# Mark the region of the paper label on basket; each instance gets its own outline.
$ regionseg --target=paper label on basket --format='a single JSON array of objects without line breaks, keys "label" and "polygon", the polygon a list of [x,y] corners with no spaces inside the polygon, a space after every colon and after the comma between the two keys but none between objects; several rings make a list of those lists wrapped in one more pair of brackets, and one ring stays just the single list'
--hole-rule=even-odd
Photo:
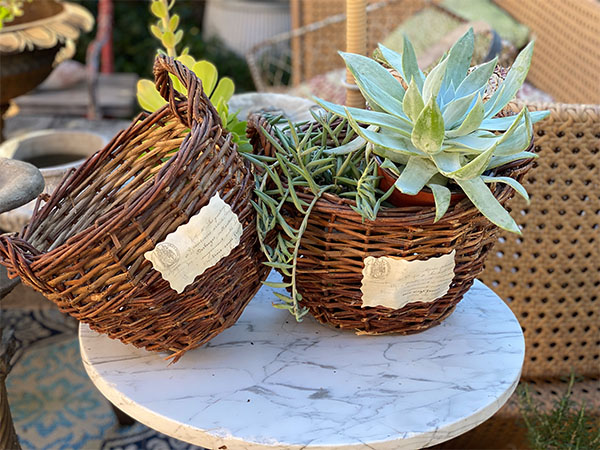
[{"label": "paper label on basket", "polygon": [[153,250],[145,253],[143,257],[152,262],[154,269],[160,272],[163,278],[170,283],[171,288],[180,293],[200,275],[207,269],[215,265],[223,258],[229,255],[234,248],[239,245],[243,230],[242,225],[237,216],[229,205],[220,198],[217,192],[204,207],[185,224],[181,225],[173,232],[168,235],[164,241],[157,244]]},{"label": "paper label on basket", "polygon": [[372,306],[382,306],[394,309],[399,309],[410,303],[417,302],[431,302],[446,294],[454,277],[455,259],[455,250],[449,254],[426,260],[416,260],[410,261],[393,257],[367,257],[364,261],[363,277],[361,286],[363,307]]}]

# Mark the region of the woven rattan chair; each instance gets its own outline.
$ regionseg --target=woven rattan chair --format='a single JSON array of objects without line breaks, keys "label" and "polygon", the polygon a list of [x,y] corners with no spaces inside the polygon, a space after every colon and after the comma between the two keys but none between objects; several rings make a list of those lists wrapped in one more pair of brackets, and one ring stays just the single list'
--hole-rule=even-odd
[{"label": "woven rattan chair", "polygon": [[[346,0],[329,0],[325,1],[305,0],[290,0],[291,10],[292,31],[275,36],[251,49],[246,56],[255,85],[259,91],[283,91],[313,77],[344,66],[343,60],[338,55],[338,50],[345,48],[345,29],[346,23],[345,8]],[[380,41],[400,24],[404,20],[426,6],[432,4],[432,0],[367,0],[367,51],[372,52]]]},{"label": "woven rattan chair", "polygon": [[[600,290],[600,247],[598,243],[600,226],[600,193],[598,189],[598,173],[600,166],[600,105],[539,104],[527,106],[531,109],[551,109],[549,119],[535,125],[537,151],[540,156],[524,183],[531,196],[531,205],[514,198],[512,205],[513,215],[523,228],[523,236],[503,235],[488,258],[481,279],[507,302],[519,320],[525,333],[526,353],[521,381],[530,384],[532,395],[547,409],[565,392],[571,371],[583,378],[574,385],[573,401],[586,403],[587,412],[600,417],[600,312],[598,295]],[[514,395],[504,408],[481,426],[453,441],[443,444],[438,448],[526,448],[525,429],[521,424],[517,399]]]},{"label": "woven rattan chair", "polygon": [[[525,185],[532,198],[529,206],[515,198],[511,206],[523,230],[523,237],[503,235],[488,258],[482,280],[506,300],[523,327],[526,343],[526,355],[522,381],[530,384],[535,398],[548,409],[566,389],[568,377],[573,370],[581,379],[574,385],[573,400],[586,403],[588,413],[600,418],[600,243],[600,193],[598,183],[600,168],[600,105],[555,103],[528,105],[531,110],[550,109],[549,119],[535,125],[537,151],[541,156],[527,177]],[[591,0],[552,0],[525,2],[518,0],[505,0],[497,3],[531,29],[537,41],[529,78],[535,85],[563,101],[600,103],[600,4]],[[526,448],[525,430],[519,423],[518,404],[514,396],[494,417],[471,432],[439,448]]]}]

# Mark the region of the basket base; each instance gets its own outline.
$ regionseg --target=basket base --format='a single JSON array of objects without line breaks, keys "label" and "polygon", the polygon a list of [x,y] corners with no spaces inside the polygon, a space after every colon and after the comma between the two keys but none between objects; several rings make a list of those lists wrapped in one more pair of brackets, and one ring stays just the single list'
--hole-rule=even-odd
[{"label": "basket base", "polygon": [[443,313],[433,318],[424,317],[422,321],[413,315],[411,315],[404,320],[396,317],[404,308],[387,315],[376,313],[381,317],[372,314],[368,319],[362,318],[357,310],[356,325],[347,319],[346,310],[344,313],[344,319],[337,318],[334,313],[323,308],[319,308],[309,307],[309,312],[318,322],[331,328],[352,331],[357,335],[407,335],[416,334],[438,325],[453,313],[460,299],[457,299],[451,306],[444,309]]}]

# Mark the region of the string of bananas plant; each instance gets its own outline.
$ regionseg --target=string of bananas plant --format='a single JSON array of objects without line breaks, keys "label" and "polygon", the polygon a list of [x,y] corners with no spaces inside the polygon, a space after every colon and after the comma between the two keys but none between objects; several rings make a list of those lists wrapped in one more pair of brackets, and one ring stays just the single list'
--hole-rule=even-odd
[{"label": "string of bananas plant", "polygon": [[[248,153],[243,153],[258,169],[255,175],[257,201],[252,203],[257,212],[257,230],[260,244],[267,259],[266,265],[279,270],[285,277],[285,282],[264,282],[273,288],[288,288],[289,295],[274,293],[281,302],[274,307],[288,310],[299,322],[308,311],[298,303],[303,299],[296,286],[296,269],[301,239],[307,227],[310,215],[316,203],[326,192],[354,200],[356,204],[350,207],[366,220],[375,220],[377,213],[394,188],[382,193],[378,188],[377,164],[363,141],[356,140],[357,136],[347,119],[341,119],[332,114],[312,111],[314,124],[293,124],[279,116],[265,115],[272,128],[275,138],[262,127],[261,131],[275,149],[275,157]],[[303,219],[297,229],[290,225],[286,212],[286,207],[294,207]],[[274,229],[277,233],[274,246],[267,245],[267,237]],[[313,196],[310,202],[299,197],[297,193],[309,193]]]}]

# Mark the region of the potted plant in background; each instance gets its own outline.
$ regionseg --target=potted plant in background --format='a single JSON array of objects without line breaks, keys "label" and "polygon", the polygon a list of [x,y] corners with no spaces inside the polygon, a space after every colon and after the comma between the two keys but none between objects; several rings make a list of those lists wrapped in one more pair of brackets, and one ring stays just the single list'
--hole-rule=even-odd
[{"label": "potted plant in background", "polygon": [[[314,123],[301,125],[282,125],[280,117],[253,118],[249,131],[257,155],[247,155],[258,168],[257,192],[258,230],[269,265],[281,271],[284,281],[270,285],[287,289],[290,295],[276,294],[282,302],[276,306],[290,310],[298,320],[309,311],[321,322],[367,334],[418,332],[436,324],[449,315],[482,269],[485,256],[493,244],[498,226],[519,234],[519,229],[504,207],[515,191],[527,197],[519,181],[532,165],[535,154],[528,151],[532,141],[532,123],[543,118],[547,113],[531,114],[525,109],[514,116],[500,117],[527,74],[534,45],[527,46],[503,80],[493,77],[496,60],[470,70],[474,36],[470,30],[454,45],[447,56],[425,77],[418,67],[408,39],[402,56],[381,47],[390,69],[359,55],[343,54],[371,110],[344,107],[318,100],[328,113],[314,113]],[[396,190],[413,196],[429,185],[436,206],[392,205],[386,202]],[[453,182],[468,197],[452,205],[450,187]],[[388,170],[397,177],[392,186],[380,183],[379,170]],[[269,247],[264,239],[275,230],[277,244]]]},{"label": "potted plant in background", "polygon": [[[6,112],[10,100],[35,88],[50,74],[55,62],[71,57],[74,52],[74,41],[78,38],[81,31],[90,32],[94,22],[93,17],[85,8],[72,3],[53,0],[37,0],[33,2],[21,0],[9,0],[0,4],[0,56],[3,62],[0,66],[0,82],[2,86],[0,93],[0,115]],[[3,138],[1,134],[3,125],[0,117],[0,142]]]}]

